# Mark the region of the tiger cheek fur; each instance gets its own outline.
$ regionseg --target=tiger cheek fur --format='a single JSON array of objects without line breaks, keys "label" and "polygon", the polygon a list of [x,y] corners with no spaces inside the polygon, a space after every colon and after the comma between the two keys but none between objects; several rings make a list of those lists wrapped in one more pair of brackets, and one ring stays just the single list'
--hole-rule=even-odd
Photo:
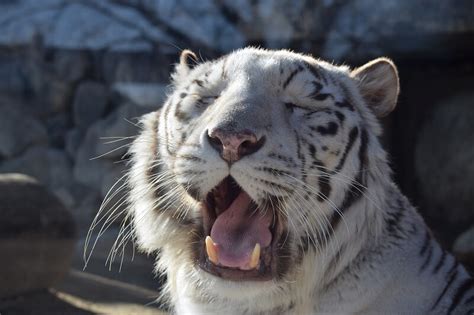
[{"label": "tiger cheek fur", "polygon": [[472,283],[465,270],[431,238],[423,221],[391,180],[386,155],[377,138],[381,133],[377,117],[385,116],[394,108],[398,94],[398,76],[394,65],[388,59],[378,59],[352,71],[296,53],[245,48],[216,60],[188,66],[188,58],[196,58],[192,52],[184,51],[173,75],[172,90],[160,111],[146,115],[142,120],[142,131],[131,148],[132,161],[128,178],[130,211],[135,238],[140,248],[150,253],[158,251],[157,272],[166,274],[168,279],[162,295],[177,314],[305,314],[328,313],[445,313],[474,307]]}]

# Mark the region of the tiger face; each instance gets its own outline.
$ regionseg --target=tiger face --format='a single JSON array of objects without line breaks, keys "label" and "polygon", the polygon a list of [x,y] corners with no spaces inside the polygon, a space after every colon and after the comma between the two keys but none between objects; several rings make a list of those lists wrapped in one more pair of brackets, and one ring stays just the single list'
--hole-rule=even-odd
[{"label": "tiger face", "polygon": [[187,60],[195,55],[188,51],[184,51],[173,75],[172,92],[159,112],[148,114],[143,120],[143,131],[132,147],[132,165],[129,177],[131,210],[136,237],[140,246],[149,251],[162,250],[161,268],[167,271],[185,266],[192,275],[190,279],[210,279],[216,283],[254,284],[258,281],[272,286],[290,280],[306,257],[325,250],[333,234],[340,229],[356,229],[359,222],[348,220],[341,224],[342,213],[359,201],[368,184],[368,167],[376,168],[375,160],[386,158],[377,141],[380,129],[375,116],[385,116],[394,108],[398,93],[398,76],[394,66],[388,59],[378,59],[354,71],[287,51],[268,51],[246,47],[217,60],[189,66]]}]

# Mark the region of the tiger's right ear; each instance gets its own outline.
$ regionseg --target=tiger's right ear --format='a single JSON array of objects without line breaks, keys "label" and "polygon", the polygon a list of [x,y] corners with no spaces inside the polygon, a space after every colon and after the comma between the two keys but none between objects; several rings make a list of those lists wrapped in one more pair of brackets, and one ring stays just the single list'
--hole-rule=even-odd
[{"label": "tiger's right ear", "polygon": [[189,65],[191,60],[194,64],[198,64],[198,59],[195,53],[190,50],[185,49],[181,52],[180,59],[180,63],[175,66],[175,70],[173,75],[173,79],[176,81],[185,76],[188,75],[189,71],[194,67]]},{"label": "tiger's right ear", "polygon": [[384,58],[378,58],[356,69],[351,72],[351,76],[355,79],[362,96],[367,104],[372,110],[377,117],[383,117],[387,115],[395,108],[399,92],[399,79],[397,70],[394,64],[390,59]]}]

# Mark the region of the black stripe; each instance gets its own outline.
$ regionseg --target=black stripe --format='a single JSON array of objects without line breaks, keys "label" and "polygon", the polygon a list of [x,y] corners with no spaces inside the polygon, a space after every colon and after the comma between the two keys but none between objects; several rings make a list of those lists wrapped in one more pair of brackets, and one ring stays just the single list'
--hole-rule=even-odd
[{"label": "black stripe", "polygon": [[398,211],[394,212],[389,212],[387,213],[387,217],[385,219],[386,226],[388,233],[394,237],[399,239],[403,237],[397,233],[400,232],[399,225],[400,221],[403,216],[403,210],[406,208],[401,207],[397,207],[396,210]]},{"label": "black stripe", "polygon": [[301,168],[302,180],[305,184],[306,182],[307,175],[305,171],[306,160],[304,156],[301,152],[301,140],[299,136],[298,135],[296,130],[294,130],[295,138],[296,138],[297,150],[297,155],[301,162]]},{"label": "black stripe", "polygon": [[334,97],[330,94],[326,93],[321,93],[322,88],[323,90],[323,85],[320,83],[316,81],[312,81],[312,83],[314,87],[314,91],[310,93],[307,97],[311,98],[317,101],[323,101],[329,97]]},{"label": "black stripe", "polygon": [[322,202],[328,200],[332,189],[330,183],[330,177],[326,174],[324,165],[316,156],[316,147],[312,144],[308,144],[311,157],[312,155],[313,161],[312,165],[316,167],[319,171],[325,173],[318,176],[319,193],[317,196],[317,201]]},{"label": "black stripe", "polygon": [[[365,129],[362,130],[360,149],[359,147],[359,171],[356,178],[354,179],[349,188],[346,192],[342,203],[339,208],[341,212],[344,212],[356,202],[361,198],[365,190],[364,168],[367,162],[368,135]],[[333,217],[333,229],[335,229],[339,223],[341,219],[341,215],[337,215],[339,216]]]},{"label": "black stripe", "polygon": [[474,295],[472,296],[466,300],[464,304],[466,305],[470,303],[474,302]]},{"label": "black stripe", "polygon": [[312,119],[312,115],[317,114],[319,114],[323,112],[331,115],[332,113],[333,115],[333,111],[329,109],[325,108],[319,108],[319,109],[308,111],[308,112],[304,114],[304,117],[308,119]]},{"label": "black stripe", "polygon": [[353,181],[349,189],[347,190],[342,203],[340,207],[340,212],[344,212],[356,202],[360,198],[361,198],[364,187],[360,186],[356,181]]},{"label": "black stripe", "polygon": [[454,260],[454,263],[452,267],[448,273],[448,275],[450,275],[449,279],[446,285],[442,291],[440,295],[435,302],[432,307],[431,310],[434,310],[443,297],[446,293],[453,282],[457,276],[458,272],[457,268],[458,266],[458,264],[456,260]]},{"label": "black stripe", "polygon": [[318,179],[319,193],[317,196],[317,201],[321,202],[329,200],[330,194],[332,190],[332,188],[330,184],[330,179],[329,175],[325,173],[324,168],[325,168],[322,162],[316,158],[313,162],[313,164],[319,171],[323,173],[318,175]]},{"label": "black stripe", "polygon": [[428,250],[427,255],[423,263],[420,267],[419,271],[422,272],[428,266],[432,256],[433,252],[433,246],[429,246]]},{"label": "black stripe", "polygon": [[316,148],[313,144],[309,143],[308,142],[308,146],[310,154],[313,158],[313,159],[318,160],[316,156],[315,157],[316,153]]},{"label": "black stripe", "polygon": [[354,106],[347,100],[343,100],[339,102],[335,102],[335,105],[341,108],[346,108],[350,110],[350,111],[354,111]]},{"label": "black stripe", "polygon": [[319,72],[319,66],[310,64],[310,63],[305,62],[305,65],[307,69],[311,72],[316,79],[321,80],[324,78],[322,76]]},{"label": "black stripe", "polygon": [[345,119],[345,115],[339,111],[335,111],[335,114],[340,122],[341,126],[342,124],[343,123]]},{"label": "black stripe", "polygon": [[317,197],[318,201],[322,202],[328,200],[332,189],[330,184],[330,180],[329,176],[325,175],[321,175],[319,176],[318,177],[318,182],[320,193]]},{"label": "black stripe", "polygon": [[228,58],[224,58],[226,59],[223,59],[221,73],[221,78],[226,79],[227,79],[228,75],[227,77],[226,68],[226,64],[228,60]]},{"label": "black stripe", "polygon": [[443,250],[443,252],[438,262],[432,272],[432,274],[434,274],[438,273],[438,272],[443,264],[446,258],[447,254],[447,252]]},{"label": "black stripe", "polygon": [[339,172],[342,168],[343,167],[348,154],[354,144],[354,143],[359,132],[358,128],[357,127],[353,127],[350,132],[349,135],[349,139],[344,151],[343,155],[341,159],[335,169],[335,172]]},{"label": "black stripe", "polygon": [[328,224],[330,228],[331,229],[327,229],[326,238],[327,239],[329,240],[331,238],[335,231],[338,225],[342,218],[342,214],[337,211],[334,211],[332,214]]},{"label": "black stripe", "polygon": [[448,310],[448,315],[451,314],[454,309],[458,304],[460,302],[461,302],[464,296],[468,291],[469,290],[473,289],[474,281],[474,279],[467,279],[463,281],[463,282],[458,288],[452,300],[452,302]]},{"label": "black stripe", "polygon": [[297,74],[303,70],[303,67],[301,66],[297,66],[299,67],[294,70],[293,70],[289,76],[285,81],[283,84],[283,89],[287,89],[286,88],[289,84],[294,78],[296,75]]},{"label": "black stripe", "polygon": [[429,243],[431,239],[431,236],[429,230],[427,229],[425,233],[425,239],[421,249],[419,253],[420,256],[422,256],[428,247]]},{"label": "black stripe", "polygon": [[[365,171],[366,166],[368,163],[368,158],[367,154],[368,142],[369,140],[367,131],[364,129],[362,129],[361,138],[361,142],[359,150],[359,157],[360,163],[359,172],[359,176],[363,177],[363,175]],[[358,181],[362,184],[365,184],[361,181]]]},{"label": "black stripe", "polygon": [[327,126],[319,126],[315,128],[316,127],[311,127],[309,128],[313,131],[315,131],[324,136],[327,135],[335,135],[338,131],[338,124],[334,122],[329,122]]}]

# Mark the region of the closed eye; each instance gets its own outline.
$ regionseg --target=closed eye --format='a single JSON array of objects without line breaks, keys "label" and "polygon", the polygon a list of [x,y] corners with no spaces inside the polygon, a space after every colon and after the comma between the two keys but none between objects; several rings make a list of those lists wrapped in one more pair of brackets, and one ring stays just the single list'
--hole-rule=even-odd
[{"label": "closed eye", "polygon": [[284,104],[286,108],[290,110],[290,112],[292,112],[296,109],[306,110],[312,110],[312,109],[302,105],[298,105],[294,103],[289,102],[285,102]]},{"label": "closed eye", "polygon": [[292,112],[296,109],[298,109],[308,111],[313,111],[315,110],[314,107],[310,107],[293,103],[289,102],[285,102],[284,104],[286,108]]}]

